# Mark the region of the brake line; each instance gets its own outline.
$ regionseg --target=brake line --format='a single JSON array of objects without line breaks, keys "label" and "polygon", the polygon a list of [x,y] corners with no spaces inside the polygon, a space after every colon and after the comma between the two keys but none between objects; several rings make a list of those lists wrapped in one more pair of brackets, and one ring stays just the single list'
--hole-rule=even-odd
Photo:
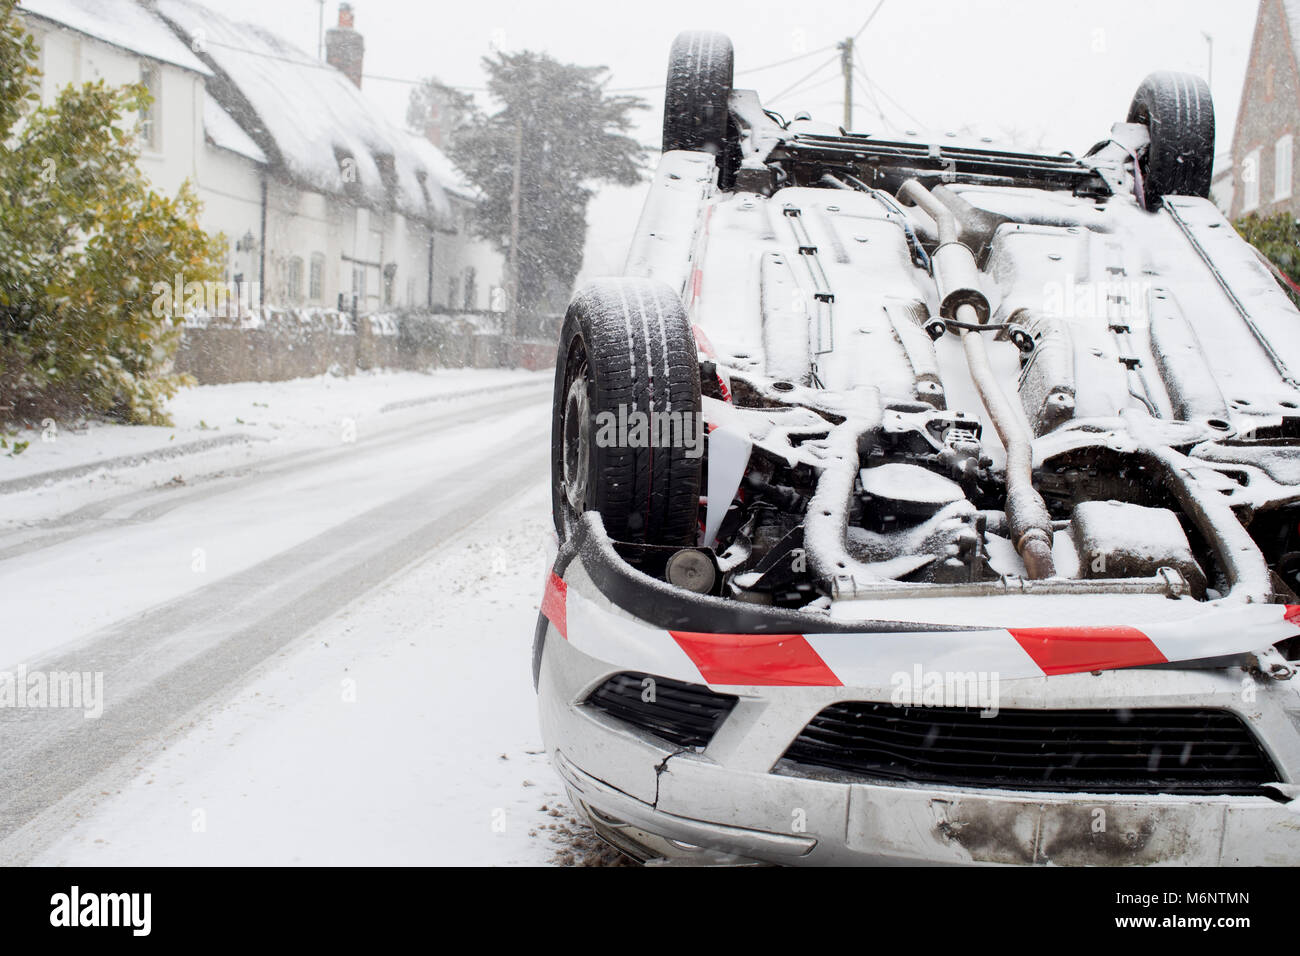
[{"label": "brake line", "polygon": [[932,269],[931,260],[913,229],[904,210],[899,206],[886,194],[869,186],[850,174],[842,173],[843,179],[826,172],[821,179],[836,188],[867,193],[899,217],[899,223],[905,234],[912,252],[914,261],[928,271]]}]

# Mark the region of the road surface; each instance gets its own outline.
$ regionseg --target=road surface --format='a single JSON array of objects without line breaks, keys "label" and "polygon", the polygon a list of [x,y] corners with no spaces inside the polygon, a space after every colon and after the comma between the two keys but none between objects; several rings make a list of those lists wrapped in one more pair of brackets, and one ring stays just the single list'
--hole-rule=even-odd
[{"label": "road surface", "polygon": [[574,824],[540,746],[528,663],[548,534],[549,380],[401,409],[331,443],[276,452],[206,473],[182,460],[168,464],[174,480],[93,497],[68,512],[25,521],[12,496],[0,496],[0,590],[6,597],[0,672],[102,674],[102,715],[70,707],[0,706],[0,864],[533,864],[591,858],[589,834]]}]

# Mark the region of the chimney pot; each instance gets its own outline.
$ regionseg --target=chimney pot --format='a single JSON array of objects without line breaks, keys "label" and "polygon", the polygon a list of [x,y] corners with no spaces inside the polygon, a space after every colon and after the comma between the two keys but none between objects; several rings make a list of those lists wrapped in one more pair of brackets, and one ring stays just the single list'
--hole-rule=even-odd
[{"label": "chimney pot", "polygon": [[364,37],[354,29],[354,20],[353,9],[349,3],[341,3],[339,7],[339,26],[326,31],[325,43],[327,63],[344,73],[357,87],[361,87],[362,83],[364,52]]}]

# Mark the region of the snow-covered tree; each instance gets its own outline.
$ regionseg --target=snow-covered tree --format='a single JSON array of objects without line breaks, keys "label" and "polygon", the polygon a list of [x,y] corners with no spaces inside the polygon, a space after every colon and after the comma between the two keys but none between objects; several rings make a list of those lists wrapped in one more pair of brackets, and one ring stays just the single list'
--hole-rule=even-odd
[{"label": "snow-covered tree", "polygon": [[456,131],[462,127],[473,113],[473,101],[471,96],[444,84],[436,78],[429,77],[423,80],[410,94],[407,110],[407,123],[410,128],[422,134],[438,147],[448,149]]},{"label": "snow-covered tree", "polygon": [[485,58],[489,96],[501,107],[492,114],[472,109],[451,143],[450,154],[462,171],[486,195],[475,218],[475,229],[504,252],[509,253],[516,157],[519,161],[518,313],[524,322],[539,314],[563,309],[582,262],[587,206],[597,183],[632,185],[642,177],[645,149],[630,136],[633,112],[648,106],[640,97],[605,94],[602,80],[608,69],[564,64],[545,54],[525,51]]}]

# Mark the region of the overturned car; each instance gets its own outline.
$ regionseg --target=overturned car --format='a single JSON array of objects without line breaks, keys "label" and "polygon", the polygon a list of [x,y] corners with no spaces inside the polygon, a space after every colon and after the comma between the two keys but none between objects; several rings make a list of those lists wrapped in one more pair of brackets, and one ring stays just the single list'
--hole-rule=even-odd
[{"label": "overturned car", "polygon": [[1138,90],[1126,119],[1082,157],[1000,151],[983,142],[887,140],[764,110],[755,92],[733,89],[731,42],[716,33],[683,33],[670,54],[662,154],[623,276],[594,283],[574,296],[562,331],[554,392],[552,488],[558,548],[545,588],[532,661],[545,743],[573,801],[605,839],[640,861],[803,863],[1300,864],[1300,596],[1300,317],[1257,254],[1208,201],[1215,118],[1205,82],[1186,74],[1154,73]]}]

